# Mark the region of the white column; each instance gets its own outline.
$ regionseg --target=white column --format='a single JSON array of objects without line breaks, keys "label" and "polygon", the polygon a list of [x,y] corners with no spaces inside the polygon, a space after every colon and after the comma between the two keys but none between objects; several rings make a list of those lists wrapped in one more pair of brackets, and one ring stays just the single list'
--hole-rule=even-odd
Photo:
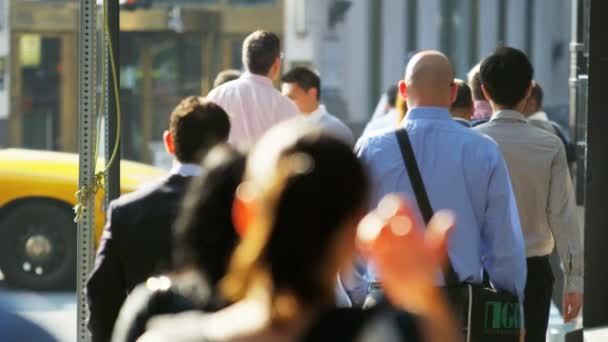
[{"label": "white column", "polygon": [[[497,44],[498,28],[498,0],[483,0],[479,2],[479,60],[480,60],[495,50]],[[500,15],[507,15],[505,13]]]},{"label": "white column", "polygon": [[534,49],[533,58],[533,63],[535,67],[535,77],[539,82],[545,91],[545,105],[564,105],[568,103],[568,91],[569,59],[568,46],[570,38],[570,14],[569,1],[565,0],[537,0],[535,6],[535,19],[533,23],[535,34],[535,38],[533,42]]},{"label": "white column", "polygon": [[395,84],[403,77],[406,53],[406,1],[383,1],[382,18],[381,22],[382,30],[382,47],[381,57],[382,79],[381,83],[383,92],[390,84]]},{"label": "white column", "polygon": [[343,80],[343,84],[342,93],[344,94],[351,120],[355,122],[364,122],[371,114],[366,111],[370,107],[369,100],[369,78],[368,74],[369,62],[369,18],[368,11],[369,1],[375,0],[359,0],[352,2],[352,6],[346,17],[346,22],[340,35],[345,42],[345,52]]},{"label": "white column", "polygon": [[314,29],[315,19],[311,12],[317,6],[310,6],[309,1],[303,2],[300,0],[286,0],[284,10],[284,39],[285,67],[289,69],[293,63],[314,63]]},{"label": "white column", "polygon": [[529,0],[511,0],[507,2],[507,23],[506,34],[507,32],[506,42],[509,46],[523,50],[526,46],[526,35],[531,33],[525,32],[526,28],[526,2]]},{"label": "white column", "polygon": [[10,24],[9,22],[10,0],[0,0],[0,60],[4,63],[3,67],[4,69],[0,75],[0,120],[7,119],[9,115],[10,107],[9,93],[10,89],[10,63],[9,59],[10,55]]},{"label": "white column", "polygon": [[423,1],[419,1],[418,12],[418,34],[419,50],[426,49],[440,49],[440,34],[439,30],[441,26],[441,11],[440,0],[425,0]]}]

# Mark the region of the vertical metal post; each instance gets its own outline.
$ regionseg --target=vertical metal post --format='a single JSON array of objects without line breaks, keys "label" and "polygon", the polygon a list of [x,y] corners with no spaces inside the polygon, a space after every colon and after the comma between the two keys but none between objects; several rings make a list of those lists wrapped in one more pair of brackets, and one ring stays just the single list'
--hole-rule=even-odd
[{"label": "vertical metal post", "polygon": [[[107,15],[109,30],[113,53],[111,57],[107,41],[104,45],[104,59],[106,74],[107,95],[104,100],[105,104],[104,118],[105,124],[105,149],[105,160],[109,161],[112,155],[117,139],[116,130],[118,122],[116,98],[114,90],[115,86],[120,87],[119,38],[119,23],[120,9],[118,0],[110,0],[107,7],[108,11]],[[115,160],[108,171],[105,176],[105,207],[108,208],[110,201],[120,196],[120,142]],[[114,62],[117,69],[117,79],[113,80],[110,60],[113,56]]]},{"label": "vertical metal post", "polygon": [[[96,0],[80,0],[80,22],[78,56],[79,82],[78,122],[79,128],[79,188],[88,185],[93,181],[95,169],[94,150],[96,139],[96,121],[95,117],[96,111],[97,62],[96,47]],[[89,341],[90,337],[86,325],[88,310],[84,291],[87,277],[90,272],[94,257],[94,196],[90,197],[78,222],[77,255],[77,303],[78,307],[77,316],[77,337],[79,342]]]},{"label": "vertical metal post", "polygon": [[606,255],[606,241],[608,241],[608,231],[606,221],[606,194],[608,194],[608,137],[606,133],[608,129],[608,118],[605,114],[606,106],[606,81],[608,77],[608,46],[605,42],[605,34],[608,30],[608,22],[604,16],[608,11],[608,2],[604,0],[591,0],[589,49],[589,69],[587,139],[587,163],[585,220],[586,224],[585,237],[585,269],[584,288],[585,294],[583,310],[584,328],[590,328],[608,325],[608,278],[605,273],[608,268],[608,259]]}]

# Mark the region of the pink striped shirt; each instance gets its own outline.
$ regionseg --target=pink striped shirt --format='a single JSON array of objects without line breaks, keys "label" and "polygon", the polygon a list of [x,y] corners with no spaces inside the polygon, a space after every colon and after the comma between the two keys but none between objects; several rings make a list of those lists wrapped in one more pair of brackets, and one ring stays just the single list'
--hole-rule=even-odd
[{"label": "pink striped shirt", "polygon": [[212,90],[207,96],[207,100],[214,102],[222,107],[230,117],[231,127],[229,142],[234,145],[247,146],[254,143],[271,127],[284,120],[297,116],[299,112],[294,102],[280,93],[273,85],[271,80],[267,77],[246,72],[239,79],[226,83],[219,87]]}]

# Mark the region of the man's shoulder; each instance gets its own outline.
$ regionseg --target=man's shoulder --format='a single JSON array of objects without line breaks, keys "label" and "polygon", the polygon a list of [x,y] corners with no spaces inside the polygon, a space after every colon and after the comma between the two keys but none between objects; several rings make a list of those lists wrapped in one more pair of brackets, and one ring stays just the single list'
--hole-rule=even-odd
[{"label": "man's shoulder", "polygon": [[484,132],[484,126],[488,125],[488,123],[484,123],[474,127],[466,127],[459,123],[455,122],[455,125],[451,125],[450,129],[454,130],[463,141],[478,145],[485,147],[489,147],[493,148],[497,146],[495,141],[489,136]]},{"label": "man's shoulder", "polygon": [[211,90],[207,95],[207,99],[213,101],[217,101],[222,100],[224,97],[228,96],[241,87],[243,83],[241,79],[237,79],[223,84]]},{"label": "man's shoulder", "polygon": [[564,145],[561,140],[554,131],[549,131],[543,128],[538,127],[531,124],[527,124],[529,132],[528,133],[531,139],[535,139],[539,143],[543,143],[554,147],[558,149]]},{"label": "man's shoulder", "polygon": [[333,127],[337,127],[340,129],[345,130],[352,133],[350,129],[342,120],[335,116],[330,113],[324,113],[326,114],[321,117],[321,121],[333,126]]},{"label": "man's shoulder", "polygon": [[[521,139],[525,139],[530,144],[537,144],[551,146],[558,148],[563,145],[561,141],[557,135],[543,128],[541,128],[529,122],[525,123],[523,126],[503,125],[499,125],[491,121],[482,125],[475,127],[474,130],[492,137],[494,135],[500,135],[501,132],[510,132],[511,135],[520,137]],[[504,141],[503,143],[508,143],[508,141]]]},{"label": "man's shoulder", "polygon": [[397,141],[395,136],[397,129],[395,128],[383,128],[385,129],[380,129],[367,133],[360,137],[356,144],[355,150],[359,152],[366,150],[375,150],[379,151],[391,147]]},{"label": "man's shoulder", "polygon": [[115,213],[126,213],[135,210],[142,210],[148,203],[158,201],[164,198],[182,194],[186,188],[186,184],[190,177],[186,177],[179,175],[171,175],[152,183],[146,185],[130,193],[121,196],[117,199],[111,202],[110,209]]}]

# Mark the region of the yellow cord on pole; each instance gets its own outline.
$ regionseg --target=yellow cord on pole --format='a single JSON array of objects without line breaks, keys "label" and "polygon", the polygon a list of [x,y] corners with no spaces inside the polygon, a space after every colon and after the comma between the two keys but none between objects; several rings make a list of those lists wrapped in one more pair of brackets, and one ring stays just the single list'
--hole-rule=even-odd
[{"label": "yellow cord on pole", "polygon": [[[103,3],[104,8],[103,13],[104,22],[103,23],[103,44],[107,43],[111,68],[111,75],[113,82],[113,89],[115,97],[117,118],[116,139],[111,157],[102,170],[96,172],[92,182],[84,186],[77,191],[75,195],[78,203],[74,206],[75,216],[74,222],[78,222],[91,196],[95,197],[99,189],[104,188],[103,180],[104,176],[115,161],[119,148],[121,129],[121,112],[120,99],[117,71],[112,44],[112,39],[109,30],[109,25],[107,13],[108,11],[108,0],[104,0]],[[103,101],[98,109],[97,128],[97,134],[94,160],[97,161],[99,152],[101,119],[104,106]],[[106,64],[102,63],[101,99],[105,98],[107,92],[106,83]]]}]

